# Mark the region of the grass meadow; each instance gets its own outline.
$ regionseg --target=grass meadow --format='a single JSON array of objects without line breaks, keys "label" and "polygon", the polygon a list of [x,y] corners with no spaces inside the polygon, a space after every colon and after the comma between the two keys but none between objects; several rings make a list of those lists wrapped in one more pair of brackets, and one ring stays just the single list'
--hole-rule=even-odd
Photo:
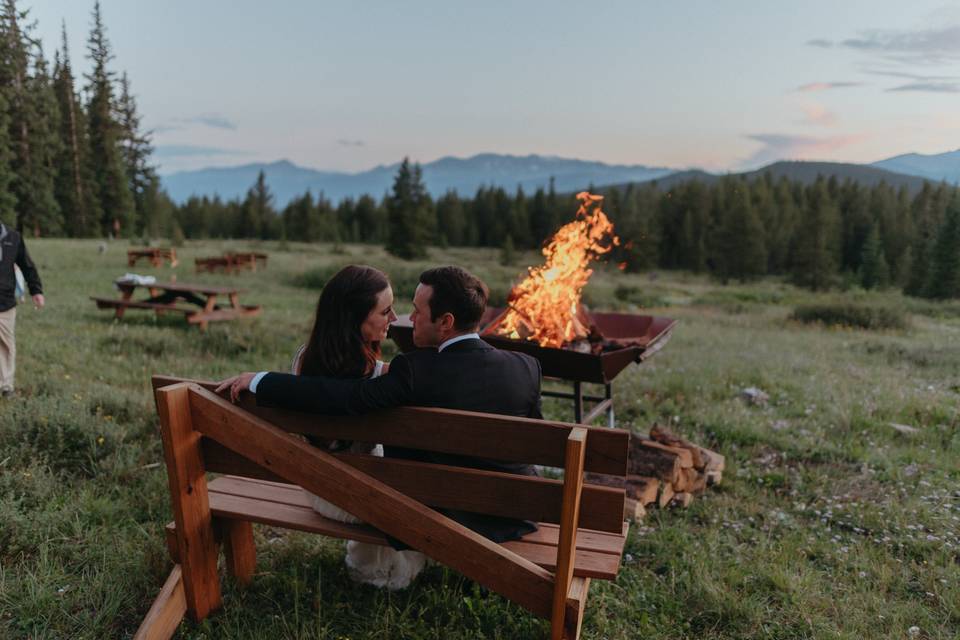
[{"label": "grass meadow", "polygon": [[[670,343],[654,358],[621,374],[615,386],[618,426],[645,433],[655,420],[727,457],[724,479],[686,509],[651,510],[642,525],[632,527],[619,579],[592,585],[582,637],[592,639],[959,638],[960,619],[960,303],[922,303],[891,293],[812,294],[775,280],[725,287],[702,276],[678,273],[624,274],[599,268],[584,296],[593,308],[639,311],[680,319]],[[356,262],[378,265],[394,277],[400,310],[407,310],[418,272],[426,264],[459,263],[484,277],[501,300],[525,264],[539,263],[537,254],[521,254],[515,266],[500,266],[496,250],[432,249],[429,261],[402,264],[375,247],[192,241],[179,250],[179,268],[126,267],[126,242],[113,242],[100,254],[97,241],[33,240],[28,243],[44,281],[49,306],[40,313],[22,304],[18,316],[18,397],[0,403],[0,638],[130,638],[170,570],[161,528],[172,518],[149,377],[157,372],[218,379],[244,370],[287,369],[292,353],[307,335],[320,285],[341,263]],[[245,591],[224,580],[225,607],[205,622],[181,624],[179,638],[246,639],[543,638],[549,625],[441,566],[430,567],[408,591],[391,593],[353,584],[345,574],[342,542],[257,526],[258,575]],[[240,301],[264,305],[258,319],[211,325],[204,335],[177,317],[130,310],[122,323],[96,308],[89,296],[115,296],[111,281],[127,271],[191,281],[240,283],[247,290]],[[855,330],[792,320],[796,306],[839,303],[890,309],[907,320],[901,329]],[[269,268],[256,273],[194,276],[193,258],[248,247],[269,252]],[[766,405],[746,404],[739,393],[756,386],[770,396]],[[570,421],[570,406],[547,400],[547,416]]]}]

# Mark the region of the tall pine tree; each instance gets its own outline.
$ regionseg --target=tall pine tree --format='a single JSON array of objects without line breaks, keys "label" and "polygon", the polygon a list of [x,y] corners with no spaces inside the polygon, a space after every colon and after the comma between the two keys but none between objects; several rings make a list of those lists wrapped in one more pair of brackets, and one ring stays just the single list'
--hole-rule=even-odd
[{"label": "tall pine tree", "polygon": [[143,233],[157,226],[153,219],[158,212],[156,199],[158,179],[154,167],[149,163],[152,150],[150,134],[142,131],[136,101],[130,90],[128,75],[124,72],[121,77],[121,91],[116,107],[116,112],[119,122],[119,142],[126,172],[128,187],[134,202],[136,232]]},{"label": "tall pine tree", "polygon": [[946,218],[938,234],[933,248],[929,280],[926,293],[928,297],[937,299],[960,298],[960,196],[955,195],[947,211]]},{"label": "tall pine tree", "polygon": [[55,135],[56,104],[52,97],[49,75],[38,42],[30,35],[31,27],[26,27],[28,12],[18,10],[15,0],[3,0],[3,8],[0,17],[0,85],[7,88],[9,127],[12,155],[11,164],[15,177],[11,185],[16,199],[16,225],[19,230],[36,235],[58,231],[59,210],[54,194],[54,159],[59,138]]},{"label": "tall pine tree", "polygon": [[890,277],[889,269],[879,231],[878,226],[874,225],[870,230],[863,245],[860,269],[860,277],[861,285],[866,289],[882,288],[888,285]]},{"label": "tall pine tree", "polygon": [[392,193],[387,203],[389,226],[389,233],[386,249],[391,253],[403,259],[421,258],[426,256],[426,246],[430,238],[429,201],[425,186],[422,181],[422,173],[419,164],[411,165],[409,158],[404,158],[395,178]]},{"label": "tall pine tree", "polygon": [[793,279],[797,284],[816,290],[821,290],[829,288],[836,273],[838,262],[840,238],[839,232],[840,224],[838,207],[831,197],[827,187],[827,181],[821,177],[807,189],[808,194],[806,210],[797,228],[793,266]]},{"label": "tall pine tree", "polygon": [[107,67],[113,58],[101,15],[99,1],[96,1],[92,15],[93,23],[88,40],[88,51],[92,66],[92,72],[86,76],[88,83],[86,88],[89,98],[87,109],[91,159],[99,203],[102,211],[101,228],[108,233],[132,235],[136,230],[134,226],[135,205],[130,191],[120,143],[121,129],[116,119],[114,109],[113,74]]},{"label": "tall pine tree", "polygon": [[62,49],[56,53],[53,86],[58,105],[59,123],[60,151],[56,160],[55,194],[61,209],[65,235],[76,237],[90,237],[100,235],[100,212],[96,197],[92,172],[86,119],[77,94],[68,48],[65,23],[62,27]]}]

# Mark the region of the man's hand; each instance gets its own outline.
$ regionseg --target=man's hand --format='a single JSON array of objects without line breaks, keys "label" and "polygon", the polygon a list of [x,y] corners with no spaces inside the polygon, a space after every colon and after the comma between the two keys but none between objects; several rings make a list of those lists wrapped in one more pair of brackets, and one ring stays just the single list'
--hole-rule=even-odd
[{"label": "man's hand", "polygon": [[32,298],[35,308],[39,310],[43,308],[45,304],[45,299],[43,294],[37,294],[32,296]]},{"label": "man's hand", "polygon": [[249,390],[249,386],[256,374],[255,372],[246,372],[241,374],[224,380],[219,383],[215,391],[219,394],[224,390],[229,388],[230,400],[235,403],[238,402],[241,391]]}]

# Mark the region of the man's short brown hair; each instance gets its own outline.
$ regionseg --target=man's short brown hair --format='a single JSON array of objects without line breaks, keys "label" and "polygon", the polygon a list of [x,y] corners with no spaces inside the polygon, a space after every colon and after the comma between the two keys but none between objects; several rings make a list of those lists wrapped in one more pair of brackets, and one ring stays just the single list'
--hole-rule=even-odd
[{"label": "man's short brown hair", "polygon": [[431,320],[435,321],[445,313],[451,313],[454,318],[454,328],[460,331],[464,331],[477,328],[486,306],[488,298],[488,288],[481,280],[464,269],[456,266],[444,266],[426,270],[420,275],[419,282],[432,288],[432,295],[429,301]]}]

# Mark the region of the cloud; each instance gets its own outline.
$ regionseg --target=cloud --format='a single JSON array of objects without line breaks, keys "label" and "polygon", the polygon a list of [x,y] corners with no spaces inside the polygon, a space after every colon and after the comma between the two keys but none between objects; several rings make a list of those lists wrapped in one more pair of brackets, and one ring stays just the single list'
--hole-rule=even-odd
[{"label": "cloud", "polygon": [[960,93],[960,84],[953,82],[914,82],[887,89],[886,92],[923,92],[946,93]]},{"label": "cloud", "polygon": [[356,139],[339,139],[336,141],[338,145],[350,147],[364,147],[366,143],[362,140]]},{"label": "cloud", "polygon": [[823,159],[836,150],[862,141],[869,136],[861,134],[843,135],[824,137],[798,136],[783,134],[746,134],[746,138],[760,143],[764,145],[741,163],[744,168],[749,168],[763,165],[779,160],[808,160]]},{"label": "cloud", "polygon": [[205,125],[206,126],[228,130],[237,130],[237,125],[226,117],[215,113],[209,113],[207,114],[201,114],[184,120],[188,123]]},{"label": "cloud", "polygon": [[882,69],[866,68],[862,71],[868,74],[907,79],[917,81],[947,81],[960,79],[960,76],[950,75],[929,75],[900,71]]},{"label": "cloud", "polygon": [[879,55],[885,58],[905,64],[942,64],[960,59],[960,25],[943,26],[945,27],[908,30],[870,30],[860,31],[857,37],[845,39],[838,42],[822,39],[808,40],[807,45],[824,48],[841,47]]},{"label": "cloud", "polygon": [[206,113],[188,117],[181,117],[173,118],[169,121],[153,129],[154,133],[162,133],[181,130],[193,125],[199,125],[214,128],[232,131],[237,131],[237,126],[235,123],[224,116],[216,113]]},{"label": "cloud", "polygon": [[203,156],[211,156],[226,155],[235,156],[248,154],[247,151],[214,147],[210,147],[191,145],[157,145],[154,150],[158,158],[177,158]]},{"label": "cloud", "polygon": [[816,92],[834,89],[862,86],[863,83],[846,81],[837,81],[835,82],[814,82],[805,84],[798,87],[796,91],[805,92]]},{"label": "cloud", "polygon": [[801,106],[806,118],[801,123],[825,126],[834,126],[837,122],[837,117],[835,113],[830,111],[822,105],[815,104]]}]

